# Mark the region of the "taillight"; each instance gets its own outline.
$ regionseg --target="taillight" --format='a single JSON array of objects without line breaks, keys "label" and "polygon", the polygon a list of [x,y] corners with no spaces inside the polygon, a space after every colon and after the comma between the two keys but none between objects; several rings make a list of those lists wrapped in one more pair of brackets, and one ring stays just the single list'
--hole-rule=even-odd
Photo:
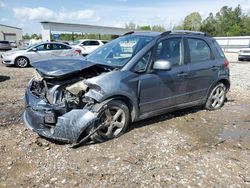
[{"label": "taillight", "polygon": [[79,49],[75,49],[75,52],[79,54],[81,54],[81,50]]},{"label": "taillight", "polygon": [[229,68],[229,61],[228,60],[224,60],[224,66],[225,68]]}]

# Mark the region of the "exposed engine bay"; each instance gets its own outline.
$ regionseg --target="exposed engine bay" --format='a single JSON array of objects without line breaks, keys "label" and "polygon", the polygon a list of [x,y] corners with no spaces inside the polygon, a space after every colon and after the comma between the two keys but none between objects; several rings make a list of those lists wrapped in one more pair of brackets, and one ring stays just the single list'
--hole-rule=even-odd
[{"label": "exposed engine bay", "polygon": [[97,65],[90,67],[81,71],[77,73],[57,78],[44,78],[37,72],[35,77],[30,87],[32,94],[44,100],[48,103],[52,105],[60,105],[64,104],[67,110],[65,111],[69,111],[73,109],[81,109],[85,107],[90,101],[85,98],[84,94],[88,91],[89,87],[85,82],[88,78],[91,78],[112,70],[111,68],[103,67]]}]

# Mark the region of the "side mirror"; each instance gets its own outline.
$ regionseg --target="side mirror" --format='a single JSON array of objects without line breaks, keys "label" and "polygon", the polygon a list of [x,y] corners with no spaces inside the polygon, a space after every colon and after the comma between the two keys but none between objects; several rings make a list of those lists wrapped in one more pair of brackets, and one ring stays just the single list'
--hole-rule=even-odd
[{"label": "side mirror", "polygon": [[160,70],[164,71],[171,70],[171,66],[172,67],[170,62],[166,60],[158,60],[154,62],[153,67],[154,70]]},{"label": "side mirror", "polygon": [[35,47],[30,50],[34,52],[35,52],[39,50]]}]

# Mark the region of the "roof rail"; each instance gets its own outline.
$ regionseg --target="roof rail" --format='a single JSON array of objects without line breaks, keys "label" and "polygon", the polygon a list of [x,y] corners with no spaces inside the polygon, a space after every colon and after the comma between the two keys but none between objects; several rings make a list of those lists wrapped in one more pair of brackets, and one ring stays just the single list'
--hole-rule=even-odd
[{"label": "roof rail", "polygon": [[171,34],[172,31],[168,30],[170,31],[166,31],[162,33],[161,32],[161,36],[163,36]]},{"label": "roof rail", "polygon": [[123,35],[123,36],[128,35],[135,33],[135,31],[130,31],[124,34]]},{"label": "roof rail", "polygon": [[183,30],[175,30],[171,31],[171,34],[193,34],[197,35],[210,36],[208,34],[203,32],[197,31]]}]

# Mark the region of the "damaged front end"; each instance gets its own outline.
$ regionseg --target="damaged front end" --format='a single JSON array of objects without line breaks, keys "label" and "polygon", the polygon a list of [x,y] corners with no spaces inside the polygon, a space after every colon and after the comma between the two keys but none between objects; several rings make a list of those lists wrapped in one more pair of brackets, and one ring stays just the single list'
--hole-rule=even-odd
[{"label": "damaged front end", "polygon": [[[55,71],[50,69],[60,70],[60,68],[56,66],[48,68],[49,70],[44,69],[44,64],[43,69],[39,67],[40,64],[35,65],[37,72],[36,76],[30,81],[27,89],[25,95],[26,109],[23,116],[26,126],[35,132],[44,137],[54,140],[75,144],[86,138],[91,134],[90,130],[99,126],[97,124],[98,120],[97,115],[91,109],[95,102],[92,98],[85,96],[89,89],[89,86],[85,83],[88,78],[91,78],[110,71],[111,69],[97,65],[84,65],[82,69],[78,67],[77,69],[61,71],[59,75],[55,75]],[[70,68],[65,65],[68,70]]]}]

